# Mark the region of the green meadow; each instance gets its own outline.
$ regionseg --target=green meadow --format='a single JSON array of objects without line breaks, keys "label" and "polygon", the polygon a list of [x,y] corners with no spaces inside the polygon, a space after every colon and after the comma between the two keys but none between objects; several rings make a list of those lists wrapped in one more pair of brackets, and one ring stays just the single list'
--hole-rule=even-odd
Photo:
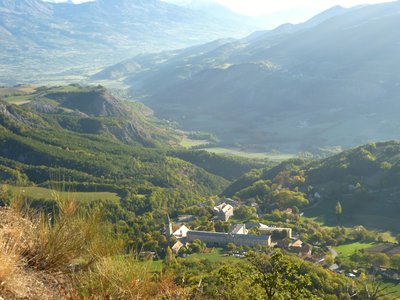
[{"label": "green meadow", "polygon": [[358,250],[367,249],[372,247],[376,245],[375,243],[364,243],[356,242],[354,243],[346,244],[339,246],[335,248],[339,255],[339,256],[346,257],[350,256],[352,254],[356,251]]},{"label": "green meadow", "polygon": [[236,156],[254,159],[267,159],[272,161],[276,161],[278,162],[293,158],[296,156],[292,154],[275,153],[271,153],[255,152],[240,150],[233,149],[220,147],[213,147],[211,148],[207,148],[201,149],[212,153],[230,156]]},{"label": "green meadow", "polygon": [[42,199],[51,200],[55,198],[55,193],[60,197],[68,198],[84,202],[90,202],[98,200],[102,200],[119,201],[119,197],[116,193],[106,192],[83,192],[55,191],[50,189],[39,187],[21,187],[9,186],[11,192],[16,196],[33,198],[34,199]]}]

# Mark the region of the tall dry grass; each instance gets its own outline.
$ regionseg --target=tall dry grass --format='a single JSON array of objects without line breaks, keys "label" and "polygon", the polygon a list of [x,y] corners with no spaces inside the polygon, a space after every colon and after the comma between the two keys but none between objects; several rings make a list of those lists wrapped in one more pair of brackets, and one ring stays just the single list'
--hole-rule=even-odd
[{"label": "tall dry grass", "polygon": [[117,256],[100,259],[88,272],[83,272],[76,277],[76,282],[79,287],[79,291],[83,298],[88,299],[109,299],[144,300],[148,299],[171,300],[184,300],[189,299],[188,291],[183,288],[176,285],[174,281],[173,274],[163,273],[156,275],[151,272],[151,262],[140,262],[135,256],[129,255]]},{"label": "tall dry grass", "polygon": [[18,247],[16,241],[11,240],[0,235],[0,290],[11,290],[15,284],[18,272],[18,268],[20,264],[21,260],[20,254],[18,252]]},{"label": "tall dry grass", "polygon": [[79,262],[88,265],[92,263],[101,257],[115,254],[119,252],[123,246],[123,242],[112,236],[112,228],[102,221],[102,214],[100,208],[95,208],[88,210],[80,207],[78,201],[65,197],[61,197],[55,193],[53,198],[57,201],[58,213],[50,216],[41,213],[37,219],[37,226],[35,235],[33,237],[32,244],[24,254],[28,259],[28,264],[36,269],[48,271],[58,271],[65,272],[70,269],[70,266]]},{"label": "tall dry grass", "polygon": [[30,231],[32,227],[30,222],[21,219],[19,215],[15,213],[11,210],[2,208],[0,211],[0,292],[7,295],[24,296],[28,288],[25,282],[20,280],[23,266],[24,266],[24,258],[22,254],[25,248],[27,242],[26,237],[26,233]]}]

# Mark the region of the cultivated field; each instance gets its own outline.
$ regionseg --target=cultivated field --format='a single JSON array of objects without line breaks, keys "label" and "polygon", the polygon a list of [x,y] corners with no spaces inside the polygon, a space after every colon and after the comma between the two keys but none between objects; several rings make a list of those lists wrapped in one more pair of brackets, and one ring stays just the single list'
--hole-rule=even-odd
[{"label": "cultivated field", "polygon": [[237,261],[237,258],[230,256],[225,255],[223,249],[221,248],[214,248],[208,253],[200,253],[192,254],[184,258],[181,259],[190,261],[203,260],[207,260],[213,263],[225,261]]},{"label": "cultivated field", "polygon": [[268,160],[280,162],[289,159],[296,157],[292,154],[275,153],[271,153],[253,152],[234,149],[218,147],[213,147],[211,148],[207,148],[201,149],[212,153],[213,153],[230,156],[236,156],[255,159],[270,159]]},{"label": "cultivated field", "polygon": [[206,146],[210,142],[206,140],[199,140],[191,139],[187,137],[185,137],[181,140],[180,144],[181,146],[189,149],[193,147],[202,146]]},{"label": "cultivated field", "polygon": [[366,243],[354,242],[356,243],[352,243],[339,246],[334,249],[338,252],[339,256],[346,257],[350,256],[352,254],[356,251],[358,250],[367,249],[372,247],[377,244],[373,243]]},{"label": "cultivated field", "polygon": [[[116,193],[106,192],[55,192],[61,197],[65,197],[71,199],[78,200],[84,202],[90,202],[98,200],[102,200],[119,201],[119,197]],[[54,199],[54,190],[38,187],[16,187],[10,186],[9,188],[14,195],[22,197],[29,197],[35,199],[41,199],[50,200]]]}]

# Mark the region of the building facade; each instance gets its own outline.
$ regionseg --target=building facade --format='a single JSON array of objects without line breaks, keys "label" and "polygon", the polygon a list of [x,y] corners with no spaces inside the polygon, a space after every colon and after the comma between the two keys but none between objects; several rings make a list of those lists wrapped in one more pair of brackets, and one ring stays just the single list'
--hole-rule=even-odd
[{"label": "building facade", "polygon": [[267,235],[258,235],[238,234],[215,232],[197,231],[189,230],[187,233],[187,242],[192,242],[195,240],[201,240],[209,246],[225,246],[229,243],[232,243],[238,246],[245,246],[254,247],[259,245],[264,246],[271,247],[271,236]]},{"label": "building facade", "polygon": [[219,219],[223,221],[228,221],[234,214],[234,210],[233,206],[230,205],[225,203],[223,203],[219,205],[214,207],[214,210],[213,208],[214,213],[218,218]]}]

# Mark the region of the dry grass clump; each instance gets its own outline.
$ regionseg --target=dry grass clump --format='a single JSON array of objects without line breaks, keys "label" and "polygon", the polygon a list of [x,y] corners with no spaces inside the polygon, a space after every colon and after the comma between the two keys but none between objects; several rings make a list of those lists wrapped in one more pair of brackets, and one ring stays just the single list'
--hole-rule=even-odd
[{"label": "dry grass clump", "polygon": [[0,208],[0,295],[5,299],[55,299],[55,294],[44,281],[49,280],[42,274],[29,271],[27,267],[26,260],[23,254],[31,244],[29,240],[33,233],[34,225],[28,220],[23,218],[13,210],[4,208]]},{"label": "dry grass clump", "polygon": [[23,264],[21,253],[26,242],[24,238],[26,232],[30,230],[31,224],[22,219],[16,214],[12,210],[2,209],[0,211],[0,290],[9,291],[9,292],[15,288],[16,284],[21,288],[20,284],[18,284],[18,276],[20,272],[20,268]]},{"label": "dry grass clump", "polygon": [[71,281],[67,275],[78,261],[83,265],[88,266],[99,257],[105,255],[111,255],[120,249],[122,244],[119,240],[111,238],[111,230],[107,225],[101,222],[101,216],[99,208],[89,212],[79,208],[75,200],[56,198],[59,212],[51,216],[40,213],[35,213],[26,209],[23,202],[16,198],[10,208],[0,208],[0,296],[10,299],[18,298],[35,299],[64,299],[72,296],[65,296],[72,293]]},{"label": "dry grass clump", "polygon": [[115,256],[117,257],[102,258],[91,267],[87,272],[83,272],[77,277],[77,281],[80,288],[81,294],[85,297],[90,297],[94,299],[143,299],[143,295],[149,294],[149,288],[151,289],[147,283],[151,281],[149,273],[145,264],[140,264],[133,256]]},{"label": "dry grass clump", "polygon": [[76,202],[72,201],[63,201],[58,203],[60,212],[57,216],[49,217],[43,214],[41,214],[37,223],[36,233],[33,237],[32,244],[24,254],[28,259],[28,264],[33,267],[39,270],[50,271],[65,271],[72,262],[87,255],[93,239],[98,235],[101,228],[99,225],[99,216],[97,213],[91,214],[79,212]]},{"label": "dry grass clump", "polygon": [[79,286],[81,295],[87,299],[158,299],[169,300],[167,299],[181,300],[188,299],[188,294],[186,290],[176,285],[171,275],[167,274],[162,274],[158,276],[154,276],[150,271],[150,263],[138,261],[133,255],[126,255],[124,256],[116,256],[102,259],[95,263],[89,271],[81,273],[76,279]]},{"label": "dry grass clump", "polygon": [[0,290],[6,291],[10,291],[15,285],[21,260],[20,256],[18,252],[17,245],[16,241],[11,240],[5,237],[0,232]]}]

